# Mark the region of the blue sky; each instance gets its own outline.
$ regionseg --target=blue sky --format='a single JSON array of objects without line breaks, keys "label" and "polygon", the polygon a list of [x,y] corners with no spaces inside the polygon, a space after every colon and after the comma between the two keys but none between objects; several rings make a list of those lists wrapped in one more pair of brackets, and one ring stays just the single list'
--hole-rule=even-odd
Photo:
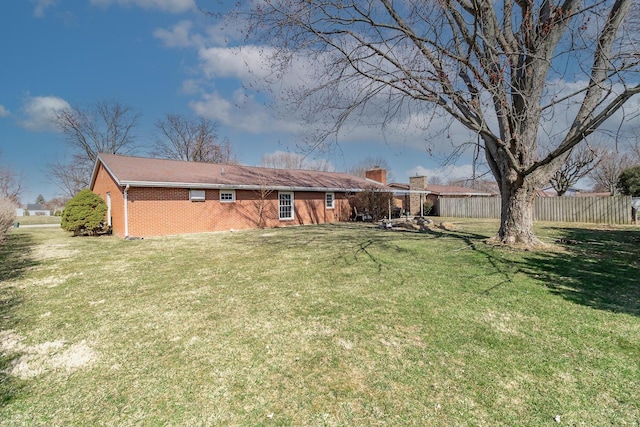
[{"label": "blue sky", "polygon": [[[150,145],[155,122],[170,112],[193,117],[205,116],[220,124],[220,135],[228,137],[240,163],[257,166],[264,154],[280,151],[296,151],[301,123],[277,117],[265,96],[246,88],[259,84],[260,73],[249,73],[246,63],[257,63],[257,49],[247,46],[241,52],[231,46],[240,39],[234,29],[223,29],[213,17],[201,14],[193,0],[13,0],[3,2],[0,8],[0,52],[2,59],[0,86],[0,164],[26,176],[22,203],[33,202],[39,193],[48,199],[63,193],[47,176],[48,163],[70,155],[61,137],[50,125],[50,117],[57,109],[72,105],[83,107],[97,101],[115,100],[136,109],[142,115],[135,134],[142,145]],[[339,140],[339,150],[324,157],[338,170],[344,170],[368,156],[383,157],[388,161],[396,181],[408,183],[408,177],[417,173],[435,174],[440,162],[428,155],[421,137],[396,143],[384,138],[377,129],[369,132],[347,135]],[[445,175],[452,177],[470,174],[470,164],[449,168]],[[200,6],[220,7],[214,0],[201,2]]]},{"label": "blue sky", "polygon": [[[137,154],[146,155],[151,148],[155,123],[170,113],[205,117],[219,124],[220,135],[229,139],[238,162],[248,165],[259,165],[263,155],[283,151],[295,152],[302,141],[299,134],[306,127],[295,110],[288,110],[272,96],[290,88],[315,66],[310,59],[299,57],[277,86],[269,86],[265,81],[272,71],[261,62],[261,51],[269,52],[269,46],[245,45],[241,35],[241,24],[227,24],[201,12],[199,7],[218,12],[236,0],[9,0],[0,5],[0,164],[26,176],[21,202],[30,203],[41,193],[47,200],[63,193],[48,176],[48,164],[63,160],[70,155],[61,135],[51,127],[51,118],[57,110],[71,106],[86,107],[93,103],[112,100],[131,107],[142,115],[135,136],[142,147]],[[447,179],[467,178],[472,175],[471,152],[460,158],[455,166],[440,168],[442,157],[451,146],[450,142],[461,143],[473,138],[462,126],[423,115],[422,119],[430,134],[414,124],[411,111],[386,127],[384,134],[379,127],[362,122],[380,122],[380,113],[373,106],[359,123],[353,122],[338,135],[338,148],[322,158],[339,171],[345,171],[367,157],[385,158],[395,182],[408,182],[408,177],[418,174]],[[548,100],[563,99],[566,93],[581,93],[589,77],[570,61],[546,82]],[[553,139],[561,136],[577,106],[559,104],[547,114],[541,126],[541,138]],[[628,102],[626,125],[621,112],[604,123],[606,141],[624,125],[637,130],[640,96]],[[431,157],[426,147],[441,146],[437,156]]]}]

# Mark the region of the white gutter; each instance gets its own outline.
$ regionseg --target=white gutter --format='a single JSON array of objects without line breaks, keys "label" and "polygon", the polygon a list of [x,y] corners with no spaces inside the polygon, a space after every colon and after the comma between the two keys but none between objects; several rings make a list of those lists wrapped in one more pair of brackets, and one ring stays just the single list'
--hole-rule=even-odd
[{"label": "white gutter", "polygon": [[395,195],[399,195],[418,194],[424,194],[424,195],[433,193],[429,190],[406,190],[394,189],[391,191],[389,191]]},{"label": "white gutter", "polygon": [[128,222],[128,191],[131,185],[127,184],[124,190],[124,217],[125,235],[125,239],[129,237]]}]

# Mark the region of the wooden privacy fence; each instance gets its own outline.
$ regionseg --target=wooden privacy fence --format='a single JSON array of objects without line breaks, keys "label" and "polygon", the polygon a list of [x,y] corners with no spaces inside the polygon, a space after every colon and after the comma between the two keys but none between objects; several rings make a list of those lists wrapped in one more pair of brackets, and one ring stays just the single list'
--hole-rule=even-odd
[{"label": "wooden privacy fence", "polygon": [[[534,213],[534,220],[542,221],[565,222],[603,223],[612,224],[630,224],[632,219],[631,196],[591,196],[587,197],[536,197],[533,207]],[[500,218],[501,204],[501,197],[477,197],[455,198],[442,197],[438,199],[440,216],[478,218]]]}]

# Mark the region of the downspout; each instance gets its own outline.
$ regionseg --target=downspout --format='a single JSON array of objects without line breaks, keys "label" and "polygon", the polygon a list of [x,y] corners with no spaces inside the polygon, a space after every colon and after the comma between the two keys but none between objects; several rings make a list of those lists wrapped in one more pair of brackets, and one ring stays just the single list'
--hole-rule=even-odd
[{"label": "downspout", "polygon": [[126,240],[129,236],[128,223],[128,191],[131,185],[127,184],[124,190],[124,217],[125,237]]}]

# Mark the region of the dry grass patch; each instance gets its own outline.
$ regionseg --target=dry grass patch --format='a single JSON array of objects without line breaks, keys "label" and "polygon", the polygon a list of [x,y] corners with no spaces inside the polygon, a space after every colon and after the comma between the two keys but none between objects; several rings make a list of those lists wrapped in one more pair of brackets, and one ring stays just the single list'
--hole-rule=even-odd
[{"label": "dry grass patch", "polygon": [[0,336],[0,350],[2,354],[9,357],[16,356],[4,370],[5,375],[16,377],[20,379],[27,379],[50,372],[63,371],[68,374],[78,369],[91,366],[97,358],[96,352],[84,340],[78,343],[68,344],[61,340],[52,341],[34,345],[24,345],[24,338],[12,331],[1,331]]}]

